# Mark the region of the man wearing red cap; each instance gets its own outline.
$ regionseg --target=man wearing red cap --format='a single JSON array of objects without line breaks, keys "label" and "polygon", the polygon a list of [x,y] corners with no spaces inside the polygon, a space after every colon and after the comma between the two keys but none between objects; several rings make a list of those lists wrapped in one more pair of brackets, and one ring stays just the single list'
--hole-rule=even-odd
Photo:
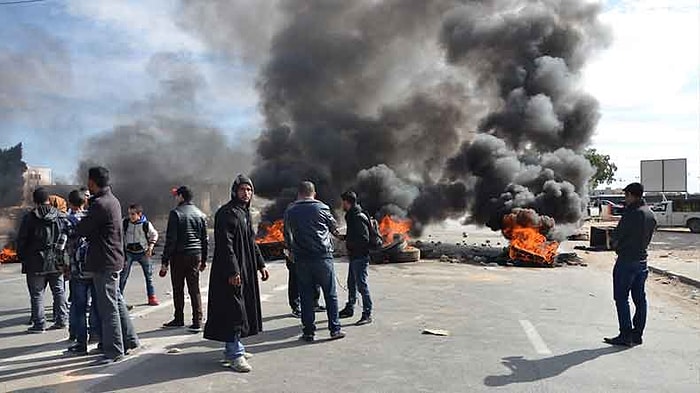
[{"label": "man wearing red cap", "polygon": [[[639,183],[631,183],[624,189],[626,206],[621,219],[613,234],[613,245],[617,254],[617,258],[613,271],[613,289],[617,312],[620,332],[617,337],[603,339],[607,344],[625,346],[641,345],[643,332],[646,321],[647,305],[645,293],[645,282],[648,275],[647,260],[647,248],[652,238],[657,223],[653,213],[646,205],[642,197],[644,192],[643,186]],[[630,292],[635,306],[635,314],[631,320],[630,316],[629,298]]]}]

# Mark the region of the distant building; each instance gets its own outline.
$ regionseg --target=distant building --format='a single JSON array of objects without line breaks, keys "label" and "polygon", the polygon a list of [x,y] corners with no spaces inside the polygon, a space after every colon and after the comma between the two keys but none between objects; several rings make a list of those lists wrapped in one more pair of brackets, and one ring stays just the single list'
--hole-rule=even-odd
[{"label": "distant building", "polygon": [[31,203],[33,190],[40,186],[50,186],[54,184],[52,169],[47,167],[28,166],[26,171],[23,176],[24,178],[24,205],[30,205]]}]

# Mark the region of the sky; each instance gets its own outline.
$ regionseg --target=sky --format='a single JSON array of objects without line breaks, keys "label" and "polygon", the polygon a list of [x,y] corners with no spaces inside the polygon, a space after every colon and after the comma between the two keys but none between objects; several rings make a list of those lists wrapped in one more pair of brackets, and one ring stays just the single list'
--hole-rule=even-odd
[{"label": "sky", "polygon": [[[202,116],[223,130],[233,144],[254,138],[262,124],[255,89],[256,67],[248,61],[234,62],[213,51],[179,21],[179,4],[177,0],[121,1],[93,0],[47,0],[43,2],[0,6],[0,147],[8,147],[20,142],[24,143],[26,161],[31,165],[53,167],[56,179],[72,182],[80,158],[84,138],[109,130],[132,116],[136,103],[146,100],[157,87],[157,79],[148,71],[152,56],[164,52],[182,53],[194,60],[208,85],[200,97]],[[590,60],[583,73],[582,86],[600,101],[602,116],[591,146],[612,157],[618,168],[616,186],[639,180],[640,159],[688,158],[688,191],[700,193],[700,6],[697,0],[617,0],[604,2],[603,21],[612,28],[614,39],[610,47]]]}]

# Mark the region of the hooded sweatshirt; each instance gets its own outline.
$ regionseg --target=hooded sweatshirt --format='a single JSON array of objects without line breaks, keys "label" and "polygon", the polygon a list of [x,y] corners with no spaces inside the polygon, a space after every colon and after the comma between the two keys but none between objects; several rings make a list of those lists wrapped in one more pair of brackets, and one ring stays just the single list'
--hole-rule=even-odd
[{"label": "hooded sweatshirt", "polygon": [[22,265],[22,273],[29,274],[39,274],[58,273],[65,262],[65,253],[46,248],[46,242],[39,236],[50,227],[55,239],[49,240],[50,245],[53,245],[61,234],[68,235],[69,224],[66,215],[51,205],[40,205],[25,215],[21,224],[17,240],[17,252]]}]

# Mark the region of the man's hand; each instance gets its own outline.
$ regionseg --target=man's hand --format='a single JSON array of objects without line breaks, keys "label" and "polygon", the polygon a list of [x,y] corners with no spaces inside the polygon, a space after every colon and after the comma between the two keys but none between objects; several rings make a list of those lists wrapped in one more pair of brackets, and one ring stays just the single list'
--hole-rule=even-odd
[{"label": "man's hand", "polygon": [[199,262],[199,266],[198,268],[200,272],[203,272],[206,268],[207,267],[206,262],[202,261]]},{"label": "man's hand", "polygon": [[262,281],[266,281],[269,279],[270,275],[268,270],[264,267],[259,270],[261,274],[261,279]]},{"label": "man's hand", "polygon": [[145,253],[146,257],[150,258],[152,257],[154,252],[154,248],[153,246],[149,246],[146,251]]},{"label": "man's hand", "polygon": [[161,267],[159,274],[160,277],[164,277],[166,276],[168,271],[168,267],[166,265],[162,264]]},{"label": "man's hand", "polygon": [[229,285],[236,286],[240,286],[241,284],[241,278],[240,274],[238,274],[234,276],[230,276],[228,280]]}]

